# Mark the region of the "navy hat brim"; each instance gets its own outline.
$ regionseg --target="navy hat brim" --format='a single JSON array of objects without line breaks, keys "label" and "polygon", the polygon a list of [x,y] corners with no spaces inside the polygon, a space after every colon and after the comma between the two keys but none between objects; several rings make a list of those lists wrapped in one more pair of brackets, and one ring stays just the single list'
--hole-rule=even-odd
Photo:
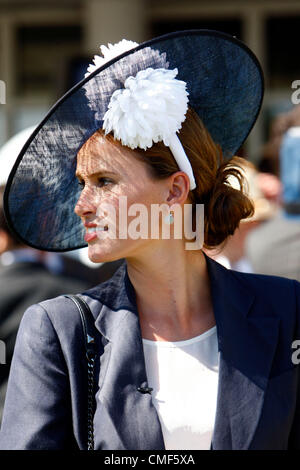
[{"label": "navy hat brim", "polygon": [[256,120],[261,107],[264,89],[263,73],[256,57],[246,45],[232,36],[217,31],[205,30],[191,30],[172,33],[146,42],[108,62],[73,87],[55,104],[27,141],[17,159],[8,179],[4,195],[4,210],[9,227],[21,241],[34,248],[49,251],[64,252],[87,246],[83,239],[85,230],[80,219],[73,211],[80,194],[80,189],[75,176],[77,152],[86,140],[98,129],[102,127],[103,118],[113,91],[123,87],[125,79],[148,67],[162,68],[162,61],[167,61],[170,69],[178,68],[177,78],[186,82],[189,95],[189,105],[196,111],[216,143],[220,145],[226,159],[234,155],[246,139]]}]

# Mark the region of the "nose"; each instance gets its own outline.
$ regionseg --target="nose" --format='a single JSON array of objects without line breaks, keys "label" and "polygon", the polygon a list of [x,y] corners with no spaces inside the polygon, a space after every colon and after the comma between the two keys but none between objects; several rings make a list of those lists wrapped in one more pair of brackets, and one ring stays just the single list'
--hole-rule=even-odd
[{"label": "nose", "polygon": [[96,202],[91,190],[90,191],[86,185],[83,189],[77,202],[74,209],[75,214],[82,218],[83,217],[87,215],[94,214],[96,214],[97,207]]}]

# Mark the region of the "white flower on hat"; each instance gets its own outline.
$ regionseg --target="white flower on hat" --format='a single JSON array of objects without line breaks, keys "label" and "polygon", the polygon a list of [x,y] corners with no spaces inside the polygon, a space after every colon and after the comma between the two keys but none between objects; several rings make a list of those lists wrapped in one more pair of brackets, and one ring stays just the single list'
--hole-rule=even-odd
[{"label": "white flower on hat", "polygon": [[125,52],[130,50],[139,45],[138,43],[128,40],[124,39],[117,43],[113,44],[109,43],[107,46],[103,45],[99,47],[103,56],[95,55],[93,59],[94,64],[90,64],[87,69],[85,76],[86,77],[91,73],[109,61],[117,57]]},{"label": "white flower on hat", "polygon": [[[103,117],[103,128],[106,134],[113,132],[114,138],[132,149],[140,148],[145,150],[155,143],[162,141],[169,147],[180,169],[189,176],[191,190],[195,189],[196,185],[191,165],[188,158],[176,133],[180,130],[185,119],[188,106],[188,94],[185,82],[175,78],[178,74],[177,68],[170,70],[166,68],[155,68],[149,67],[139,71],[135,76],[128,76],[124,83],[124,88],[116,90],[112,94],[106,111]],[[88,67],[85,77],[114,58],[136,47],[137,43],[124,39],[115,45],[99,46],[104,57],[94,56],[94,63]],[[151,52],[163,57],[164,53],[148,48]],[[167,68],[168,63],[164,60]]]},{"label": "white flower on hat", "polygon": [[107,111],[104,116],[103,128],[106,134],[113,131],[114,137],[125,145],[133,149],[138,147],[145,150],[156,142],[163,141],[165,145],[169,147],[172,136],[179,130],[187,112],[188,95],[185,82],[175,79],[179,70],[156,69],[148,68],[137,73],[135,77],[128,77],[124,84],[124,89],[116,90],[112,96]]}]

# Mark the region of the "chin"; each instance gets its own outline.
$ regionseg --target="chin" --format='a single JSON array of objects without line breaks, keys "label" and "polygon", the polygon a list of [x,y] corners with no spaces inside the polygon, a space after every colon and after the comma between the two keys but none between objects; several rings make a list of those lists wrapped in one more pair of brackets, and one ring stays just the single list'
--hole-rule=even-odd
[{"label": "chin", "polygon": [[88,244],[88,256],[91,262],[98,263],[102,263],[116,261],[129,256],[135,256],[137,253],[137,249],[139,245],[139,241],[135,240],[117,240],[119,239],[105,243],[105,240],[97,242],[96,240]]},{"label": "chin", "polygon": [[117,254],[115,250],[105,250],[98,247],[90,246],[89,245],[88,252],[88,256],[91,262],[96,263],[102,263],[114,261],[118,260],[122,258],[122,256]]}]

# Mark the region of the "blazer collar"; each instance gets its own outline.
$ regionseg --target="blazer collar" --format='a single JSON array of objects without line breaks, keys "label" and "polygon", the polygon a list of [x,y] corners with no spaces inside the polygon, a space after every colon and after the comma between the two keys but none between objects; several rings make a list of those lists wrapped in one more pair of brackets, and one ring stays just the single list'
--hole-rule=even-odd
[{"label": "blazer collar", "polygon": [[256,312],[255,303],[256,296],[251,283],[246,280],[253,275],[229,270],[205,255],[210,279],[212,299],[218,334],[219,351],[239,370],[244,373],[262,389],[266,388],[269,373],[277,337],[277,318],[265,312]]},{"label": "blazer collar", "polygon": [[[219,371],[219,383],[216,416],[212,444],[212,449],[250,449],[261,417],[270,373],[278,339],[279,319],[267,311],[261,310],[256,301],[256,295],[253,291],[253,276],[226,269],[218,263],[206,257],[211,286],[213,305],[217,327],[220,356]],[[254,282],[262,282],[258,276]]]},{"label": "blazer collar", "polygon": [[[247,316],[252,303],[254,299],[254,294],[241,281],[234,271],[229,270],[203,253],[206,261],[210,279],[212,295],[214,306],[223,310],[225,306],[229,306],[243,315],[241,316]],[[115,311],[122,310],[128,310],[135,314],[138,314],[134,289],[128,275],[126,260],[122,264],[109,280],[101,284],[101,290],[98,285],[86,292],[90,296],[98,300],[104,305]],[[223,301],[223,305],[218,303],[218,301]]]},{"label": "blazer collar", "polygon": [[[143,350],[143,346],[139,318],[135,300],[135,292],[128,276],[125,261],[111,279],[99,286],[86,292],[88,296],[100,301],[102,305],[100,313],[96,303],[90,302],[90,307],[96,318],[95,325],[107,342],[104,348],[104,353],[101,357],[101,362],[97,398],[101,404],[100,411],[96,410],[94,422],[95,432],[95,448],[128,450],[129,449],[161,450],[165,449],[162,431],[159,418],[149,393],[142,393],[137,389],[148,386]],[[114,428],[109,432],[110,425]],[[105,420],[108,414],[110,420]],[[103,407],[107,411],[103,413]]]},{"label": "blazer collar", "polygon": [[[229,270],[205,255],[209,275],[213,305],[217,328],[218,342],[220,354],[219,382],[217,408],[213,440],[213,449],[240,449],[249,448],[257,427],[263,406],[266,388],[277,341],[278,329],[278,322],[277,318],[255,310],[255,294],[247,281],[247,275]],[[137,387],[147,383],[139,318],[135,298],[135,292],[128,275],[125,261],[111,279],[101,285],[89,290],[86,294],[100,301],[102,305],[100,313],[95,311],[96,320],[95,325],[102,334],[111,344],[109,367],[110,380],[99,384],[100,395],[108,405],[113,421],[117,422],[120,418],[117,403],[118,397],[114,395],[114,384],[123,380],[123,388],[131,389],[133,385],[135,395]],[[125,448],[144,448],[134,446],[145,446],[145,442],[150,443],[148,449],[159,449],[164,447],[160,424],[149,394],[135,396],[135,401],[137,405],[136,426],[144,430],[145,439],[142,444],[137,440],[127,441],[132,434],[125,431],[121,439]]]}]

